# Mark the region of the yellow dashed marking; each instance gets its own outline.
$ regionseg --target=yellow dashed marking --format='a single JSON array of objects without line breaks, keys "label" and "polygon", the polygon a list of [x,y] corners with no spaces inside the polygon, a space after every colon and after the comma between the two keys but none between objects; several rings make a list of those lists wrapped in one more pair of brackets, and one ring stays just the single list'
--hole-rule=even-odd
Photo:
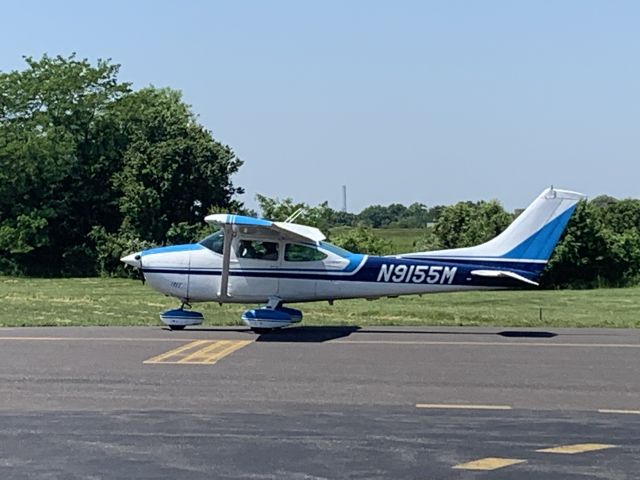
[{"label": "yellow dashed marking", "polygon": [[577,444],[560,446],[536,450],[536,452],[546,453],[569,454],[574,454],[595,451],[606,449],[615,448],[615,445],[608,444],[588,443],[583,444]]},{"label": "yellow dashed marking", "polygon": [[485,471],[494,470],[505,467],[526,462],[526,460],[494,457],[488,457],[457,465],[453,467],[454,469],[473,470],[480,470]]},{"label": "yellow dashed marking", "polygon": [[416,408],[433,409],[465,409],[488,410],[509,410],[513,408],[508,405],[485,405],[463,404],[416,404]]},{"label": "yellow dashed marking", "polygon": [[169,351],[146,360],[142,363],[149,364],[212,364],[237,350],[246,346],[253,342],[245,340],[196,340]]},{"label": "yellow dashed marking", "polygon": [[185,357],[177,361],[176,363],[192,364],[212,364],[214,363],[235,351],[251,343],[251,341],[241,340],[223,340],[212,342],[212,344],[196,351]]}]

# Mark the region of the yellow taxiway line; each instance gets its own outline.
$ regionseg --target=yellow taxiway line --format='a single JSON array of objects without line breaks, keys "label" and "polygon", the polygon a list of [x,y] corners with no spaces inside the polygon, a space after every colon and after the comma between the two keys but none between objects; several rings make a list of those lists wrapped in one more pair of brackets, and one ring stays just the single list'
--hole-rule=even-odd
[{"label": "yellow taxiway line", "polygon": [[[357,344],[403,345],[448,346],[482,346],[493,347],[497,346],[508,347],[556,347],[579,348],[609,348],[640,349],[640,344],[608,343],[570,343],[534,342],[464,341],[438,341],[418,340],[414,341],[408,340],[404,341],[400,340],[330,340],[325,344]],[[9,336],[0,336],[0,341],[85,341],[108,342],[170,342],[197,341],[197,338],[182,337],[164,338],[124,337],[85,337]]]},{"label": "yellow taxiway line", "polygon": [[167,337],[165,338],[121,337],[34,337],[5,336],[0,337],[0,341],[80,341],[85,342],[89,341],[102,342],[174,342],[195,341],[195,338],[175,337],[171,338]]},{"label": "yellow taxiway line", "polygon": [[497,346],[506,347],[554,347],[577,348],[627,348],[640,349],[640,344],[595,343],[579,343],[525,342],[506,342],[490,341],[486,342],[474,341],[422,341],[418,340],[414,341],[390,340],[331,340],[325,343],[335,344],[359,344],[420,345],[439,346],[482,346],[493,347]]}]

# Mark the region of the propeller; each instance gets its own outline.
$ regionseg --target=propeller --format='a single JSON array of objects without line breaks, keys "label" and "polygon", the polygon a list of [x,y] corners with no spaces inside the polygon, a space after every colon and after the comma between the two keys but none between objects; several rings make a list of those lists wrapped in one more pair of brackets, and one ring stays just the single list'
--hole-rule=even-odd
[{"label": "propeller", "polygon": [[138,253],[134,258],[140,262],[139,269],[138,268],[139,276],[139,277],[143,285],[145,285],[146,281],[143,270],[142,256]]}]

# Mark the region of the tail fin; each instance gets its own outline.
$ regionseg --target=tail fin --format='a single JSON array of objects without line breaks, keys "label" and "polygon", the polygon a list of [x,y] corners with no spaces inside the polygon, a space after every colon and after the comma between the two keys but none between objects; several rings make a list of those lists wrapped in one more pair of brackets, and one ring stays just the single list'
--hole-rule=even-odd
[{"label": "tail fin", "polygon": [[529,206],[505,231],[491,240],[478,246],[412,254],[411,257],[432,258],[481,258],[502,259],[512,261],[533,261],[537,263],[546,263],[565,229],[578,201],[586,196],[576,192],[555,189],[552,187],[542,192]]}]

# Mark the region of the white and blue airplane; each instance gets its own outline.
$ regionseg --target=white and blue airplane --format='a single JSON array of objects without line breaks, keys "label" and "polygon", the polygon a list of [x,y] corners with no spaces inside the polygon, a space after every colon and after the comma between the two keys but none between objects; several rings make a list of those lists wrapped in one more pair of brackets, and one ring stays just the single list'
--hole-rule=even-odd
[{"label": "white and blue airplane", "polygon": [[280,222],[229,214],[208,215],[204,221],[217,227],[217,231],[198,243],[156,248],[131,254],[120,259],[125,263],[141,270],[147,283],[155,290],[182,301],[182,307],[162,313],[161,318],[172,330],[202,324],[203,314],[184,308],[194,302],[242,303],[266,303],[263,307],[245,311],[240,318],[254,331],[261,332],[284,327],[302,321],[302,312],[283,306],[288,303],[360,298],[373,299],[404,295],[535,286],[571,216],[583,194],[551,188],[542,192],[524,212],[502,233],[488,242],[472,247],[384,256],[376,256],[353,253],[328,243],[320,230],[288,221]]}]

